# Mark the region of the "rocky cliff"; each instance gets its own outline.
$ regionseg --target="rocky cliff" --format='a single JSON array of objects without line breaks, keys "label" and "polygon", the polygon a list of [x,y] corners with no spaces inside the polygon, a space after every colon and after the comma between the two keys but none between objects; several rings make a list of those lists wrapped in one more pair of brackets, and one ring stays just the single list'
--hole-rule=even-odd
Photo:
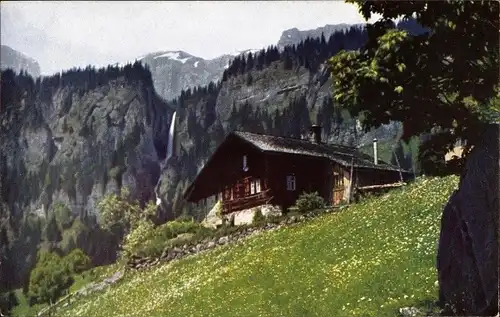
[{"label": "rocky cliff", "polygon": [[[296,45],[308,38],[319,38],[323,34],[324,38],[328,38],[335,32],[347,30],[354,25],[348,24],[335,24],[333,25],[327,25],[315,29],[305,30],[300,30],[296,28],[289,29],[284,31],[283,32],[277,44],[278,48],[281,50],[290,45]],[[362,24],[355,24],[354,26],[362,27]]]},{"label": "rocky cliff", "polygon": [[27,71],[31,76],[36,77],[40,76],[40,67],[37,61],[15,50],[10,47],[5,45],[0,45],[0,69],[5,69],[9,68],[14,70],[15,72],[19,72],[22,70]]},{"label": "rocky cliff", "polygon": [[0,148],[2,155],[2,163],[7,172],[6,178],[7,192],[6,198],[14,214],[34,212],[44,216],[53,202],[59,201],[67,205],[76,214],[96,214],[96,202],[106,193],[115,191],[122,186],[130,187],[137,197],[144,199],[151,198],[154,186],[159,176],[159,162],[163,158],[166,144],[162,137],[166,133],[172,112],[155,94],[153,87],[141,82],[131,82],[121,76],[85,92],[71,85],[54,87],[49,100],[39,101],[41,92],[36,96],[25,95],[15,102],[19,104],[2,113],[2,141]]},{"label": "rocky cliff", "polygon": [[[2,108],[0,114],[0,229],[8,231],[16,276],[11,284],[16,285],[24,284],[29,270],[36,258],[37,249],[41,246],[51,249],[56,246],[65,252],[77,246],[91,256],[95,264],[109,263],[116,257],[117,239],[98,229],[95,222],[99,219],[97,204],[105,195],[118,192],[124,186],[128,187],[135,198],[143,202],[154,198],[154,190],[160,175],[160,163],[164,158],[167,145],[166,136],[173,110],[155,94],[149,71],[136,64],[122,69],[110,67],[106,70],[69,71],[60,76],[45,77],[36,81],[23,75],[16,75],[11,71],[2,72]],[[59,225],[48,228],[55,218]]]}]

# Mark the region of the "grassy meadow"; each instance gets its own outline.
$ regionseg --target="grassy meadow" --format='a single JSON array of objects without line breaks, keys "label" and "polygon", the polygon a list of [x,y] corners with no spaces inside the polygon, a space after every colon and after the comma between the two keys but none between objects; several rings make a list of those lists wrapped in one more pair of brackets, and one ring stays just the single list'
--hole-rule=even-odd
[{"label": "grassy meadow", "polygon": [[397,316],[399,307],[422,306],[437,299],[435,258],[442,208],[458,183],[458,177],[451,176],[443,178],[422,178],[410,185],[390,192],[382,196],[370,198],[336,213],[329,213],[308,222],[260,234],[236,245],[223,246],[203,254],[165,264],[143,271],[131,271],[118,283],[105,290],[80,299],[55,312],[55,316],[157,316],[182,317],[219,316],[223,317],[278,316]]}]

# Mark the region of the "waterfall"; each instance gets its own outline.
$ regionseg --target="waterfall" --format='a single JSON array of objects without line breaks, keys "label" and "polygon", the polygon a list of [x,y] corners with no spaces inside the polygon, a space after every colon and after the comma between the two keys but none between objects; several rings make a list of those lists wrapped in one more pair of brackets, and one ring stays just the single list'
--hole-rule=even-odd
[{"label": "waterfall", "polygon": [[167,151],[166,162],[173,154],[173,148],[174,138],[175,128],[176,112],[174,112],[172,117],[171,126],[170,124],[168,143],[167,147]]},{"label": "waterfall", "polygon": [[[161,170],[163,170],[165,166],[169,159],[173,156],[174,146],[175,123],[176,117],[176,112],[173,113],[173,114],[168,136],[167,153],[166,157],[164,161],[160,163]],[[160,196],[159,198],[158,192],[160,187],[161,177],[160,178],[155,189],[156,201],[156,205],[159,206],[162,202]]]}]

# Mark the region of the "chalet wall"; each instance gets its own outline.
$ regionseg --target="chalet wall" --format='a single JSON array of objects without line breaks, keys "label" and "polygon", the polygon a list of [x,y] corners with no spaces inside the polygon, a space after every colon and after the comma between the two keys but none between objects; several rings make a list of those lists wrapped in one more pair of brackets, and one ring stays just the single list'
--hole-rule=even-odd
[{"label": "chalet wall", "polygon": [[[269,185],[272,190],[273,199],[272,204],[288,207],[294,204],[298,197],[305,192],[318,192],[325,200],[329,200],[331,195],[331,174],[332,176],[331,166],[328,161],[322,159],[312,158],[301,156],[295,156],[274,154],[272,155],[267,155],[269,174]],[[291,191],[287,189],[287,176],[295,176],[295,190]]]},{"label": "chalet wall", "polygon": [[400,175],[398,171],[373,170],[359,169],[357,174],[358,178],[358,186],[362,187],[365,186],[377,185],[384,184],[395,183],[400,181]]},{"label": "chalet wall", "polygon": [[[345,187],[343,198],[344,201],[347,201],[349,198],[351,187],[351,177],[350,173],[351,173],[350,169],[343,168],[344,187]],[[353,169],[353,178],[355,178],[354,171]]]},{"label": "chalet wall", "polygon": [[[247,176],[253,175],[259,177],[263,177],[263,165],[262,154],[250,145],[243,142],[237,139],[232,139],[222,144],[216,151],[199,175],[196,181],[196,186],[190,200],[195,201],[202,199],[206,197],[214,196],[224,191],[224,185],[229,184],[234,184],[237,180]],[[243,156],[247,155],[248,172],[243,170]]]}]

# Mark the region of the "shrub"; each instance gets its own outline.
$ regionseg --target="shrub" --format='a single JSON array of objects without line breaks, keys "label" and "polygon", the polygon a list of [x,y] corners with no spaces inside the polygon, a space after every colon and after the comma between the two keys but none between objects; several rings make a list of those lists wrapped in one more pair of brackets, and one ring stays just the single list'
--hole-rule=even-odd
[{"label": "shrub", "polygon": [[320,195],[316,192],[312,192],[314,193],[304,193],[300,195],[296,202],[295,206],[298,212],[303,213],[311,211],[318,209],[324,208],[326,204],[323,198],[319,196]]},{"label": "shrub", "polygon": [[135,228],[132,230],[125,236],[123,246],[123,253],[126,258],[138,253],[142,247],[147,247],[147,243],[154,240],[155,232],[154,224],[149,221],[143,221],[139,221]]},{"label": "shrub", "polygon": [[109,230],[115,226],[120,226],[131,229],[138,225],[139,220],[148,219],[156,214],[157,207],[152,201],[148,203],[145,209],[141,209],[139,202],[131,199],[131,196],[127,188],[123,188],[120,196],[113,194],[105,196],[98,204],[100,218],[99,223],[102,229]]},{"label": "shrub", "polygon": [[67,267],[60,257],[60,256],[55,253],[47,252],[39,252],[37,264],[30,275],[29,284],[29,290],[30,302],[35,303],[48,303],[55,302],[71,284],[73,280]]},{"label": "shrub", "polygon": [[62,259],[68,270],[71,274],[77,274],[90,269],[91,265],[91,261],[89,257],[80,249],[75,249],[67,255]]},{"label": "shrub", "polygon": [[70,209],[63,203],[58,201],[53,204],[52,209],[53,214],[55,215],[56,221],[58,223],[62,230],[70,228],[73,222],[73,216]]},{"label": "shrub", "polygon": [[222,203],[219,199],[219,202],[218,200],[214,207],[215,209],[215,215],[220,218],[221,218],[222,214]]},{"label": "shrub", "polygon": [[257,208],[253,216],[253,220],[252,223],[255,224],[261,224],[266,222],[266,218],[263,214],[261,209],[259,208]]},{"label": "shrub", "polygon": [[182,222],[191,222],[193,221],[193,217],[188,215],[184,213],[182,214],[173,221]]},{"label": "shrub", "polygon": [[197,223],[192,220],[186,221],[175,220],[156,227],[149,221],[143,220],[126,236],[123,247],[125,257],[130,257],[131,255],[146,256],[155,256],[161,254],[165,247],[187,243],[196,240],[201,240],[210,235],[211,230],[207,228],[202,227],[201,224]]},{"label": "shrub", "polygon": [[108,176],[113,179],[116,179],[125,172],[125,168],[121,166],[113,166],[108,172]]}]

